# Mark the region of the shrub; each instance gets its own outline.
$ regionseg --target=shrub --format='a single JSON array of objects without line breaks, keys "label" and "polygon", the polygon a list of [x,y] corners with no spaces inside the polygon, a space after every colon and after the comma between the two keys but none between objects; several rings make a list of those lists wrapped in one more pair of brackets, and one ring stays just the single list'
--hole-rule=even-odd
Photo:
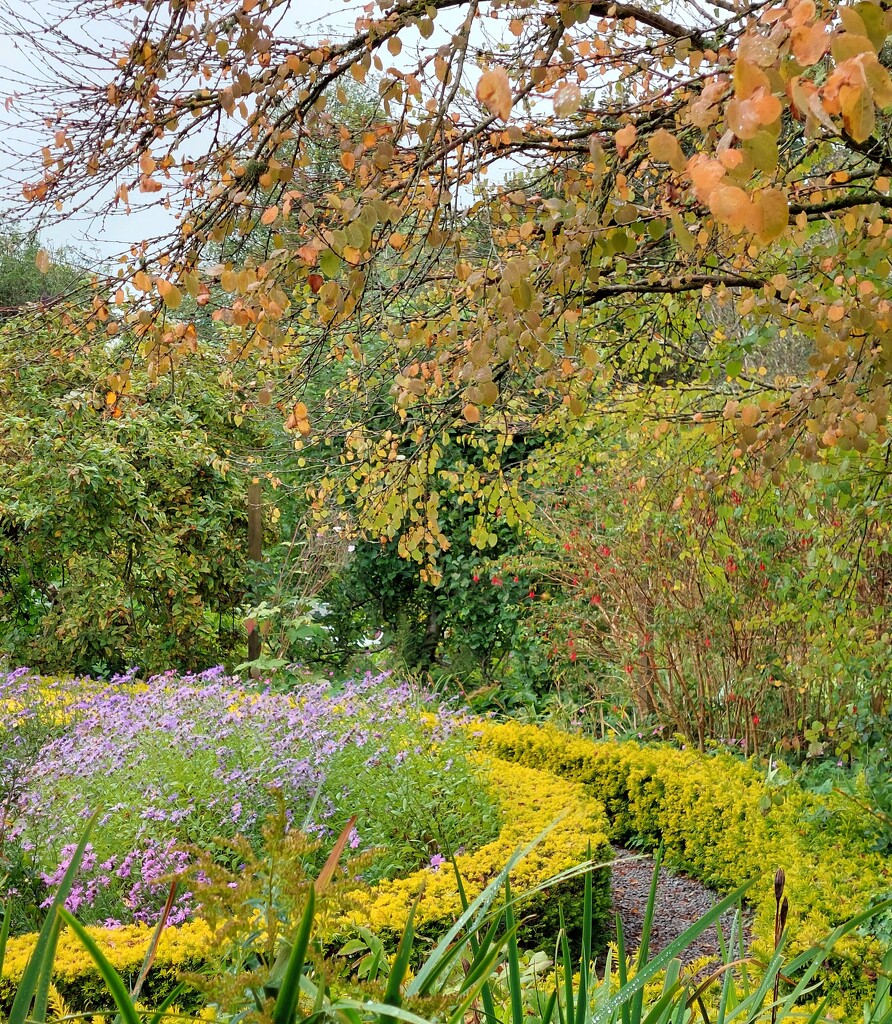
[{"label": "shrub", "polygon": [[[651,848],[663,842],[668,857],[680,868],[725,891],[754,879],[749,895],[755,909],[754,934],[755,947],[764,953],[773,943],[774,913],[773,880],[776,867],[785,868],[790,905],[790,948],[797,953],[816,943],[834,927],[853,917],[878,895],[892,887],[892,871],[888,861],[858,844],[857,837],[838,837],[809,824],[821,804],[817,796],[791,788],[786,800],[763,814],[759,804],[765,788],[761,775],[751,766],[723,754],[709,756],[690,750],[625,743],[597,743],[551,729],[508,723],[481,726],[479,742],[484,752],[552,772],[586,785],[595,797],[603,801],[611,824],[611,838],[621,842],[637,841]],[[828,982],[854,1001],[864,990],[866,977],[880,967],[881,945],[869,935],[855,933],[842,940],[834,952]]]}]

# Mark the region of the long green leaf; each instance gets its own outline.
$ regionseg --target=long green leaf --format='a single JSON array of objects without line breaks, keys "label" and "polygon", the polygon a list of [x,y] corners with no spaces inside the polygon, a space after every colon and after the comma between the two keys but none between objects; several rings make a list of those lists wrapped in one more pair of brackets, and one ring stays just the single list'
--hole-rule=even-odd
[{"label": "long green leaf", "polygon": [[12,915],[12,909],[11,904],[8,900],[4,905],[3,921],[0,927],[0,975],[2,975],[7,943],[9,935]]},{"label": "long green leaf", "polygon": [[391,967],[384,999],[385,1004],[396,1006],[400,1006],[402,1002],[401,991],[403,983],[408,973],[414,940],[414,919],[421,896],[419,891],[412,905]]},{"label": "long green leaf", "polygon": [[522,1024],[524,1016],[523,1011],[523,995],[521,978],[520,957],[516,934],[517,923],[515,917],[510,882],[507,877],[505,883],[505,913],[506,925],[511,936],[507,944],[507,956],[508,978],[512,1024]]},{"label": "long green leaf", "polygon": [[114,1000],[124,1024],[141,1024],[139,1014],[121,977],[83,926],[66,910],[60,907],[57,912],[59,916],[75,933],[90,955]]},{"label": "long green leaf", "polygon": [[[52,981],[52,969],[41,971],[37,984],[32,1011],[29,1019],[36,1024],[43,1024],[46,1019],[50,989]],[[48,960],[51,964],[55,958],[55,954],[58,944],[58,939],[62,923],[61,918],[57,915],[54,921],[48,945]]]},{"label": "long green leaf", "polygon": [[[481,990],[481,998],[483,1005],[484,1014],[487,1024],[497,1024],[495,1004],[491,985],[488,980]],[[449,858],[455,877],[463,912],[467,911],[469,905],[462,877],[454,855],[450,849]],[[470,947],[475,960],[481,952],[481,946],[476,932],[472,929],[468,935]]]},{"label": "long green leaf", "polygon": [[592,1019],[592,1024],[606,1024],[612,1020],[613,1015],[624,1003],[628,1001],[679,954],[739,900],[743,897],[754,882],[750,881],[739,888],[719,902],[707,913],[669,944],[640,971],[605,1002]]},{"label": "long green leaf", "polygon": [[315,907],[315,888],[311,885],[307,889],[307,904],[294,941],[286,970],[275,1003],[272,1016],[273,1024],[293,1024],[297,1008],[300,989],[300,983],[313,926]]},{"label": "long green leaf", "polygon": [[89,820],[54,896],[46,918],[38,935],[33,952],[23,972],[9,1016],[8,1024],[25,1024],[41,977],[45,974],[51,975],[55,954],[54,936],[58,936],[56,921],[57,911],[63,907],[69,895],[97,817],[98,811]]},{"label": "long green leaf", "polygon": [[[659,878],[664,852],[663,844],[661,842],[654,859],[654,865],[642,929],[641,941],[639,947],[636,968],[636,974],[647,964],[649,952],[650,938],[656,910],[656,900],[659,882]],[[634,995],[630,1009],[631,1017],[634,1024],[642,1018],[644,992],[642,988]]]}]

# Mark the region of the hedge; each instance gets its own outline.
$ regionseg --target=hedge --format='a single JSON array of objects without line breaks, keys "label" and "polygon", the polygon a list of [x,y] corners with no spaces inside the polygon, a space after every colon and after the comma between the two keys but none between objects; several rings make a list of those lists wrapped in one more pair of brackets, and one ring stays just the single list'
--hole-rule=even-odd
[{"label": "hedge", "polygon": [[[763,775],[751,765],[724,754],[706,754],[659,745],[592,741],[547,727],[488,723],[476,729],[480,749],[492,755],[548,771],[587,786],[592,796],[603,802],[609,818],[611,839],[624,843],[634,840],[652,849],[662,842],[669,862],[718,889],[729,890],[755,879],[748,898],[754,909],[754,948],[763,954],[773,945],[774,913],[773,880],[777,867],[784,867],[790,908],[788,929],[791,952],[799,952],[816,944],[834,928],[866,908],[872,899],[892,890],[892,867],[888,859],[866,849],[866,843],[828,833],[813,823],[822,806],[819,798],[791,785],[783,803],[764,814],[758,804],[765,791]],[[850,1008],[867,992],[885,951],[878,940],[870,935],[852,934],[841,940],[827,964],[830,989],[838,991]]]},{"label": "hedge", "polygon": [[[562,905],[570,929],[577,933],[581,927],[581,875],[539,892],[530,892],[543,882],[590,857],[595,863],[609,865],[612,853],[607,836],[608,824],[603,805],[591,798],[583,785],[528,766],[487,757],[484,761],[486,778],[498,797],[504,824],[497,839],[475,851],[456,855],[468,899],[473,899],[497,876],[515,850],[525,846],[551,826],[545,837],[511,872],[513,890],[517,895],[530,894],[523,906],[525,945],[547,944],[551,949],[558,931],[558,907]],[[444,930],[462,911],[452,868],[447,864],[436,870],[427,869],[350,894],[351,910],[338,930],[347,933],[352,924],[362,924],[383,935],[402,931],[412,900],[422,891],[415,923],[420,934],[434,935]],[[161,1001],[183,972],[199,972],[208,964],[213,938],[210,928],[200,920],[164,930],[142,999],[148,1006]],[[66,930],[60,936],[53,981],[66,1004],[75,1012],[107,1008],[110,1000],[89,956],[73,934]],[[111,929],[87,929],[129,985],[137,978],[153,930],[148,926],[137,925]],[[8,1007],[36,938],[31,934],[9,939],[0,986],[0,1004]],[[593,935],[597,943],[606,944],[610,903],[610,874],[608,867],[593,873]]]}]

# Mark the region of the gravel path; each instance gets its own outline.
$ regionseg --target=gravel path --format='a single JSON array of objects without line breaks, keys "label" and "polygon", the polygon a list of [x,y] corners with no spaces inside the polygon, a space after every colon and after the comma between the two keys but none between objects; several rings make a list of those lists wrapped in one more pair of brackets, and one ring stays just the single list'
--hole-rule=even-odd
[{"label": "gravel path", "polygon": [[[650,946],[651,954],[658,952],[715,905],[719,894],[692,878],[671,872],[664,867],[660,872]],[[655,861],[629,850],[614,847],[615,859],[612,866],[613,910],[618,912],[622,921],[627,951],[633,951],[638,947]],[[714,926],[702,934],[680,957],[684,963],[706,956],[721,956],[716,930]],[[723,933],[728,937],[734,914],[733,910],[722,917]]]}]

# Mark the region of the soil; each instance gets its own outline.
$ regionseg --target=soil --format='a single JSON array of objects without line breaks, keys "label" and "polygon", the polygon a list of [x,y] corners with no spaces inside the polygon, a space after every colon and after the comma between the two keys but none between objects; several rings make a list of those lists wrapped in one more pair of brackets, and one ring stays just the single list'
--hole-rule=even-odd
[{"label": "soil", "polygon": [[[696,880],[663,867],[660,872],[650,943],[651,956],[655,955],[713,907],[721,896]],[[612,868],[613,911],[620,913],[627,952],[633,952],[638,948],[654,867],[654,860],[630,850],[614,847],[615,858]],[[712,925],[678,956],[684,964],[705,957],[721,957],[716,927]],[[723,933],[727,941],[734,915],[733,909],[721,918]]]}]

